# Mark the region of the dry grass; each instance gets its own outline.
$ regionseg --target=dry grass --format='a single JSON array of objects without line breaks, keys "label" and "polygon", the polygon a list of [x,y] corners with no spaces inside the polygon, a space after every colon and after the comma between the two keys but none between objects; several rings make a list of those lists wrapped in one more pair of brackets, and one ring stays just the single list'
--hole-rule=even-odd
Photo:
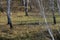
[{"label": "dry grass", "polygon": [[[44,19],[40,17],[36,16],[27,16],[29,17],[25,16],[23,15],[25,15],[24,12],[21,12],[19,13],[15,14],[17,13],[11,15],[11,17],[13,25],[14,28],[12,29],[9,28],[9,25],[7,25],[7,18],[6,14],[2,15],[4,14],[0,14],[1,15],[0,18],[0,40],[50,40],[51,39],[49,34],[48,33],[46,29],[46,26],[41,24],[42,25],[18,25],[23,22],[24,24],[24,22],[27,23],[32,23],[30,22],[34,23],[38,21],[43,22],[44,22]],[[60,25],[60,24],[53,25],[51,23],[49,26],[53,31],[53,33],[56,29],[58,31],[60,27],[59,25]],[[48,22],[53,22],[52,18],[50,17],[51,18],[47,18]],[[57,19],[57,22],[59,22],[59,17],[55,18]],[[48,38],[47,36],[48,34]],[[31,21],[32,20],[34,21]],[[55,34],[54,35],[55,37]]]}]

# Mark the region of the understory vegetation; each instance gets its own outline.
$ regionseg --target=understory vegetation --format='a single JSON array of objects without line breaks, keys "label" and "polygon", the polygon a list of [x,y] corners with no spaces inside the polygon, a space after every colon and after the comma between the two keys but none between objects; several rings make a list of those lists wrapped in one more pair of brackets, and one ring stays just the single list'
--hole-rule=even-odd
[{"label": "understory vegetation", "polygon": [[[45,25],[43,17],[39,16],[35,16],[37,15],[33,16],[29,15],[31,16],[23,16],[25,15],[24,12],[20,12],[22,13],[16,13],[18,14],[14,13],[12,14],[11,17],[12,22],[13,26],[13,29],[10,29],[9,25],[7,25],[7,19],[6,14],[1,14],[0,19],[0,40],[51,40],[51,37],[48,32],[46,28],[46,25]],[[51,29],[56,40],[60,40],[60,35],[59,37],[60,33],[59,35],[60,25],[60,23],[59,25],[60,21],[59,18],[60,20],[59,16],[60,17],[59,15],[58,17],[56,12],[56,16],[57,24],[55,25],[53,24],[53,20],[52,15],[48,16],[47,15],[47,20],[49,24],[48,24]],[[40,26],[39,24],[40,22]],[[21,15],[22,15],[22,16],[21,17]]]}]

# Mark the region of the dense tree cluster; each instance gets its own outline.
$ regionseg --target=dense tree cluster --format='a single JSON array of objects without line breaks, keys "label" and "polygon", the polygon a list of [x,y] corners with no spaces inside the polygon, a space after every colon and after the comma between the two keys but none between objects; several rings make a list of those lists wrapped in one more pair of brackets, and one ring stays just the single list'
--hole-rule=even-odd
[{"label": "dense tree cluster", "polygon": [[[11,0],[11,9],[13,10],[17,10],[22,7],[19,6],[24,6],[24,4],[23,0]],[[29,0],[29,1],[28,5],[33,8],[33,7],[37,9],[39,9],[38,3],[37,0]],[[43,0],[43,5],[44,3],[45,10],[49,10],[49,0]],[[1,4],[0,5],[2,5],[6,10],[6,1],[7,0],[4,0],[0,1],[0,3],[3,3]],[[57,12],[57,0],[54,0],[54,4],[55,2],[54,7],[55,5],[55,9]],[[5,6],[5,7],[4,7],[4,6]]]}]

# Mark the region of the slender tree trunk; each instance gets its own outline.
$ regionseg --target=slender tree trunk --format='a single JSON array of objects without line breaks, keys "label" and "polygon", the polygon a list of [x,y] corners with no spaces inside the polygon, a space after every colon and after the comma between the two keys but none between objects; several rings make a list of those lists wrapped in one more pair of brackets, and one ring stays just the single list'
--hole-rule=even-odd
[{"label": "slender tree trunk", "polygon": [[57,0],[57,5],[59,14],[60,16],[60,0]]},{"label": "slender tree trunk", "polygon": [[11,0],[7,0],[7,13],[8,25],[9,23],[11,30],[13,27],[11,22],[10,13],[10,4]]},{"label": "slender tree trunk", "polygon": [[32,11],[32,9],[31,0],[29,0],[30,11]]},{"label": "slender tree trunk", "polygon": [[56,24],[56,18],[54,12],[54,0],[50,0],[50,4],[53,17],[53,23]]},{"label": "slender tree trunk", "polygon": [[[49,26],[46,18],[45,11],[42,1],[43,0],[38,0],[39,6],[41,8],[39,8],[42,15],[44,19],[45,25],[46,23],[46,28],[50,35],[52,39],[53,40],[55,40],[51,30]],[[40,24],[40,23],[39,22],[39,24]]]},{"label": "slender tree trunk", "polygon": [[25,16],[28,16],[28,1],[27,0],[23,0],[24,2],[25,14]]}]

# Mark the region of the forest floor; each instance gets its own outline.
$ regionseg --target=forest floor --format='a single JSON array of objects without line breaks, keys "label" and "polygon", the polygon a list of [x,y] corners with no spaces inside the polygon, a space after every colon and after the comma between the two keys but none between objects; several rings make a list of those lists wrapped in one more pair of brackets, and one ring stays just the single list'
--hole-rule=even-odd
[{"label": "forest floor", "polygon": [[[24,12],[22,12],[18,13],[20,12],[11,14],[11,19],[13,26],[13,30],[12,28],[11,30],[9,25],[7,25],[7,18],[6,14],[0,14],[0,40],[51,40],[51,37],[48,32],[46,28],[46,26],[44,22],[44,18],[40,17],[42,16],[36,16],[38,15],[33,13],[29,13],[29,16],[25,16]],[[47,17],[47,21],[50,28],[51,29],[54,36],[55,40],[60,40],[60,36],[59,32],[60,28],[60,16],[56,14],[56,16],[55,14],[56,18],[57,24],[53,24],[53,18],[52,17],[54,16],[50,15],[48,15],[50,16],[46,15]],[[32,15],[34,14],[34,16]],[[31,14],[31,15],[30,16],[30,14]],[[39,24],[40,24],[40,25],[39,26]]]}]

